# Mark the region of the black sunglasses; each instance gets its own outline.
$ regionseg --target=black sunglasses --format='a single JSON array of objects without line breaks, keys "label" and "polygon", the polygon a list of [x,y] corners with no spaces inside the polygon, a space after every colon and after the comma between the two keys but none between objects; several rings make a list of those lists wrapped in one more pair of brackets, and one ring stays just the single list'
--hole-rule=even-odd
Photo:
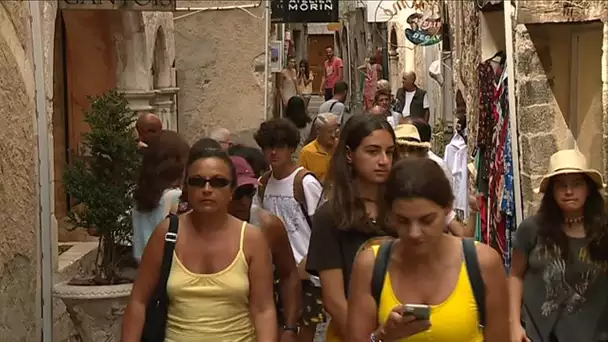
[{"label": "black sunglasses", "polygon": [[211,188],[218,189],[226,187],[232,182],[226,178],[220,177],[205,178],[201,177],[189,177],[187,181],[188,186],[199,188],[204,188],[208,183]]},{"label": "black sunglasses", "polygon": [[235,200],[239,200],[246,197],[248,198],[252,198],[254,197],[256,192],[256,188],[252,185],[245,185],[247,186],[242,186],[238,188],[234,191],[233,198]]}]

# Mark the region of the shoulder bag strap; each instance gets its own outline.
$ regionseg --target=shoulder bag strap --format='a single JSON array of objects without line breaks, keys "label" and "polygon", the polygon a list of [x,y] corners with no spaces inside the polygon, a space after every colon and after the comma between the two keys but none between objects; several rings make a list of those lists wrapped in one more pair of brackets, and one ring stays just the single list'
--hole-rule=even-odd
[{"label": "shoulder bag strap", "polygon": [[378,308],[380,304],[381,295],[384,282],[388,268],[391,253],[395,240],[393,240],[382,243],[378,249],[375,261],[372,275],[371,288],[371,292]]},{"label": "shoulder bag strap", "polygon": [[293,189],[294,198],[298,203],[310,228],[312,228],[312,221],[308,213],[308,208],[304,191],[303,179],[307,176],[310,175],[314,177],[318,180],[314,174],[308,170],[302,167],[297,173],[294,178]]},{"label": "shoulder bag strap", "polygon": [[171,268],[174,250],[177,237],[177,233],[179,224],[179,220],[177,215],[171,213],[167,216],[170,220],[169,228],[165,236],[165,240],[163,252],[163,257],[162,261],[161,270],[158,283],[160,291],[166,292],[166,288]]},{"label": "shoulder bag strap", "polygon": [[337,103],[339,102],[337,100],[335,101],[330,105],[329,112],[331,112],[331,111],[336,104]]},{"label": "shoulder bag strap", "polygon": [[485,291],[485,287],[478,260],[477,252],[474,239],[466,238],[462,240],[465,263],[470,283],[476,303],[477,307],[479,322],[481,329],[485,326],[486,321]]}]

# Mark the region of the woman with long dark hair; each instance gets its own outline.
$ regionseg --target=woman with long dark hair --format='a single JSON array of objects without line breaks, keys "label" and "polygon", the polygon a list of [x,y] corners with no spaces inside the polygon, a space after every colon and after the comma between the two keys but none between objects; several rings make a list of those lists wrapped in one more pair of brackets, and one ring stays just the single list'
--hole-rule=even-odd
[{"label": "woman with long dark hair", "polygon": [[141,149],[143,158],[135,190],[133,195],[135,206],[132,212],[133,228],[133,251],[135,259],[140,260],[147,242],[156,227],[170,212],[177,213],[185,165],[189,147],[186,141],[175,132],[164,130],[148,138],[146,148]]},{"label": "woman with long dark hair", "polygon": [[310,69],[308,61],[304,59],[300,61],[297,76],[297,85],[298,91],[300,95],[303,99],[305,103],[305,107],[308,108],[309,103],[312,96],[312,83],[314,79],[314,75]]},{"label": "woman with long dark hair", "polygon": [[509,313],[506,274],[499,254],[490,247],[444,233],[447,216],[451,211],[454,198],[449,181],[437,163],[427,158],[408,158],[395,164],[388,179],[382,204],[386,211],[386,224],[397,232],[398,239],[365,249],[357,256],[352,273],[348,311],[348,342],[383,341],[415,342],[430,341],[471,342],[509,342]]},{"label": "woman with long dark hair", "polygon": [[331,321],[327,334],[327,342],[346,341],[346,327],[348,287],[353,261],[360,247],[372,238],[388,235],[380,216],[381,208],[378,201],[383,191],[383,185],[388,177],[392,165],[397,156],[394,133],[388,121],[382,117],[363,115],[355,115],[347,121],[342,129],[337,146],[331,160],[325,184],[328,201],[319,208],[313,219],[312,231],[307,264],[307,272],[319,276],[321,281],[324,306],[331,316]]},{"label": "woman with long dark hair", "polygon": [[[236,169],[229,156],[222,150],[215,148],[196,148],[196,144],[190,151],[186,164],[185,192],[192,210],[178,217],[176,237],[169,241],[175,244],[166,290],[168,298],[168,310],[165,342],[202,341],[277,342],[277,327],[273,293],[272,267],[268,245],[261,231],[230,215],[229,207],[237,182]],[[140,342],[145,321],[146,308],[159,280],[166,235],[169,230],[170,219],[166,219],[155,229],[144,252],[139,270],[124,317],[122,342]]]},{"label": "woman with long dark hair", "polygon": [[[577,150],[561,150],[552,155],[549,165],[549,172],[542,178],[537,192],[542,193],[541,205],[536,215],[526,218],[518,227],[512,255],[509,284],[513,341],[559,341],[608,341],[608,278],[608,218],[603,197],[600,191],[604,186],[602,175],[597,171],[589,168],[585,157]],[[519,320],[523,312],[525,329]]]}]

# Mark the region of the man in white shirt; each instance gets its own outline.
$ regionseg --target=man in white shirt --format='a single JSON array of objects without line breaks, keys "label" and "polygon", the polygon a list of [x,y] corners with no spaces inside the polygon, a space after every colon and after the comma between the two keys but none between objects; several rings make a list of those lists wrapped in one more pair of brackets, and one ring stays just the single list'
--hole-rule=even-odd
[{"label": "man in white shirt", "polygon": [[415,84],[416,80],[416,74],[412,71],[404,73],[402,77],[402,87],[398,90],[396,95],[397,103],[395,110],[402,113],[403,117],[411,117],[411,119],[422,118],[428,122],[430,117],[430,105],[428,100],[428,96],[426,91],[420,88]]},{"label": "man in white shirt", "polygon": [[[297,165],[292,158],[300,140],[298,128],[289,120],[284,118],[276,118],[262,123],[254,136],[255,141],[260,147],[266,158],[271,170],[260,177],[260,185],[253,200],[252,209],[262,208],[279,217],[284,223],[302,282],[303,300],[304,309],[302,315],[298,341],[313,341],[317,323],[323,323],[325,319],[321,297],[320,282],[318,278],[307,274],[304,267],[306,262],[311,233],[311,219],[315,212],[322,194],[322,185],[311,172]],[[282,330],[298,332],[298,327],[285,326]]]}]

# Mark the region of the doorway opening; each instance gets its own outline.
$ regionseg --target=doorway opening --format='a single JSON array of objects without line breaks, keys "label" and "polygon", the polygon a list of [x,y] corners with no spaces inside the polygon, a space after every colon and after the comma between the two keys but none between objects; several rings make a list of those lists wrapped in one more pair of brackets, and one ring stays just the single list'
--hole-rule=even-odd
[{"label": "doorway opening", "polygon": [[90,236],[83,230],[71,230],[67,221],[67,213],[70,209],[71,201],[68,197],[63,186],[62,177],[66,164],[85,157],[87,153],[82,146],[82,134],[90,130],[84,119],[84,114],[90,107],[88,97],[100,95],[115,87],[117,83],[116,69],[117,57],[112,29],[115,17],[120,14],[113,11],[83,11],[59,11],[56,17],[55,34],[53,93],[54,92],[52,121],[53,125],[54,211],[58,224],[58,242],[91,240]]}]

